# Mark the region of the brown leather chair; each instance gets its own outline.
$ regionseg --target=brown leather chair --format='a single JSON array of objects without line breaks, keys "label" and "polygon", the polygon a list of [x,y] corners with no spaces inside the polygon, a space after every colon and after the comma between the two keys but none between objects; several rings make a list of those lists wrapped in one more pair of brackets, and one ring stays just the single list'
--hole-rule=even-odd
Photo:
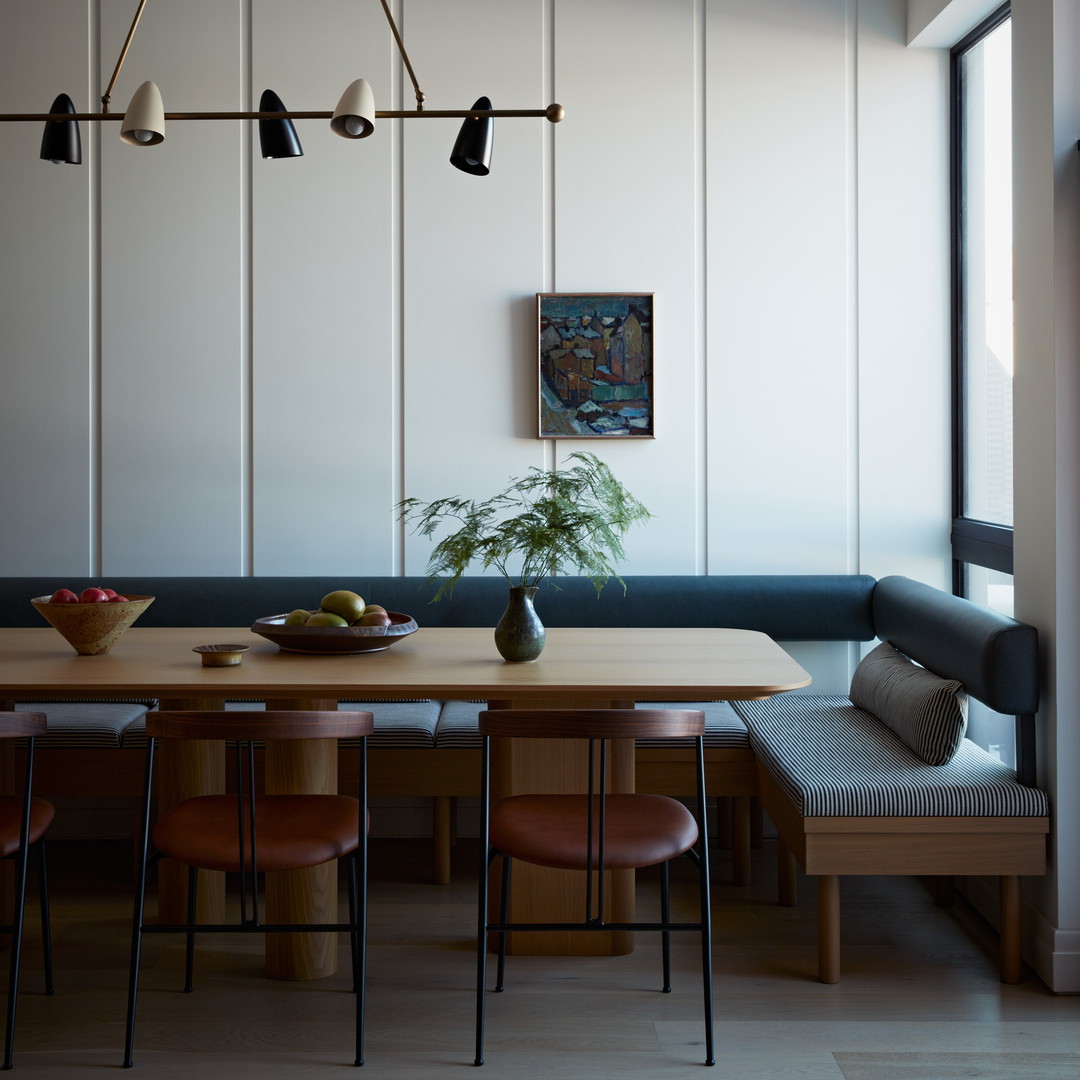
[{"label": "brown leather chair", "polygon": [[[124,1067],[131,1067],[142,934],[181,932],[187,937],[185,993],[192,990],[195,932],[349,932],[355,997],[355,1065],[363,1064],[363,1039],[367,861],[367,789],[366,738],[373,730],[373,714],[359,711],[266,711],[164,711],[147,713],[148,744],[140,862],[133,927]],[[322,794],[259,795],[255,790],[255,745],[276,740],[347,739],[360,741],[358,797]],[[349,861],[349,918],[347,922],[322,924],[268,924],[260,921],[258,875],[263,872],[303,869],[347,857]],[[159,739],[220,740],[234,743],[236,794],[197,796],[167,809],[149,829],[155,745]],[[147,870],[161,856],[189,866],[187,922],[177,925],[144,922]],[[239,875],[241,919],[239,924],[196,924],[197,869],[224,871]]]},{"label": "brown leather chair", "polygon": [[[480,712],[479,728],[483,741],[475,1065],[482,1065],[486,991],[486,963],[488,936],[494,934],[499,948],[495,992],[503,991],[507,933],[514,931],[657,931],[662,935],[663,991],[670,992],[670,932],[693,931],[700,932],[706,1033],[706,1065],[714,1065],[712,1006],[710,893],[703,748],[704,714],[698,710],[601,709],[597,710],[507,709]],[[507,796],[492,806],[492,737],[577,739],[586,744],[588,788],[583,794],[524,794]],[[608,740],[639,738],[692,740],[696,747],[697,816],[676,800],[661,795],[608,793]],[[546,867],[587,872],[584,877],[583,916],[579,923],[512,923],[508,920],[511,864],[514,859]],[[655,865],[661,866],[661,920],[656,923],[605,921],[605,871],[636,869]],[[669,902],[669,863],[685,853],[699,870],[700,916],[697,922],[671,922]],[[488,876],[497,857],[503,861],[497,919],[490,919]]]},{"label": "brown leather chair", "polygon": [[45,993],[53,994],[52,955],[45,852],[45,833],[54,816],[54,808],[49,802],[32,796],[32,784],[35,738],[47,730],[46,714],[31,712],[0,711],[0,739],[25,739],[25,772],[22,794],[0,796],[0,857],[13,860],[15,865],[14,903],[12,923],[0,927],[0,933],[12,934],[9,970],[4,1069],[12,1068],[14,1031],[24,919],[26,884],[29,860],[32,854],[39,868],[39,892],[45,972]]}]

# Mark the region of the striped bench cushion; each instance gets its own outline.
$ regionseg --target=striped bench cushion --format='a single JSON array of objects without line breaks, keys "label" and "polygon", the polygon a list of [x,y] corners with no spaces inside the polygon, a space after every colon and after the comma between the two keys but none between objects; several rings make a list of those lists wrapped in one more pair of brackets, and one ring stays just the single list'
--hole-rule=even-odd
[{"label": "striped bench cushion", "polygon": [[[368,740],[369,747],[399,748],[432,748],[435,744],[435,732],[439,716],[440,702],[427,699],[408,700],[339,702],[339,710],[369,711],[373,713],[375,730]],[[123,746],[137,748],[146,746],[145,722],[144,718],[124,732]],[[225,702],[225,709],[235,711],[260,710],[266,707],[262,701],[238,700]],[[341,746],[348,747],[355,744],[355,740],[344,739],[339,741]]]},{"label": "striped bench cushion", "polygon": [[[705,747],[739,748],[748,749],[750,745],[746,725],[728,702],[640,702],[638,708],[694,709],[704,711],[706,731],[704,741]],[[482,744],[478,731],[478,713],[487,707],[485,701],[447,701],[443,705],[438,724],[435,741],[436,747],[478,747]],[[640,739],[636,744],[643,747],[657,747],[669,745],[665,739]]]},{"label": "striped bench cushion", "polygon": [[1045,793],[1017,783],[1015,772],[967,739],[947,765],[928,766],[874,716],[853,706],[847,697],[783,694],[763,701],[736,703],[736,708],[748,725],[752,748],[803,816],[1045,816],[1049,810]]},{"label": "striped bench cushion", "polygon": [[37,738],[38,748],[77,748],[96,747],[117,748],[121,746],[125,731],[133,724],[143,723],[148,706],[146,702],[15,702],[15,709],[45,713],[49,730]]}]

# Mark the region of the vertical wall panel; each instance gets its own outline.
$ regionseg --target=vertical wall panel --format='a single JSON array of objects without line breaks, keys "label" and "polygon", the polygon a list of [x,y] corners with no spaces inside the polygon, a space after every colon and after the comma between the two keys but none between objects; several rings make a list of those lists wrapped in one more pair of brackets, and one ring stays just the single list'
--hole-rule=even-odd
[{"label": "vertical wall panel", "polygon": [[[104,573],[230,574],[242,569],[244,415],[242,333],[246,317],[242,305],[242,122],[172,122],[158,147],[132,147],[120,142],[116,123],[103,130],[101,210],[102,428],[102,557]],[[114,93],[115,111],[122,112],[138,84],[149,78],[159,85],[167,111],[236,110],[242,107],[240,5],[207,0],[147,7]],[[132,17],[128,0],[102,0],[102,67],[110,73]]]},{"label": "vertical wall panel", "polygon": [[699,326],[698,205],[696,31],[694,0],[671,0],[663,4],[555,0],[555,95],[568,111],[556,144],[556,240],[555,289],[562,292],[654,292],[655,441],[564,441],[559,450],[588,449],[599,453],[656,517],[627,535],[625,572],[693,573],[703,569],[699,541],[701,515],[699,481],[701,464]]},{"label": "vertical wall panel", "polygon": [[[90,365],[90,185],[94,154],[86,124],[82,127],[84,165],[53,165],[40,160],[41,124],[0,124],[0,459],[0,561],[7,574],[86,574],[93,570],[92,432],[97,400]],[[88,28],[84,0],[12,0],[4,5],[3,18],[8,24],[0,37],[0,102],[6,112],[47,112],[56,94],[67,92],[79,110],[88,110]]]},{"label": "vertical wall panel", "polygon": [[[949,539],[951,454],[950,430],[949,297],[948,55],[944,50],[907,48],[904,0],[861,0],[859,20],[858,59],[859,411],[860,529],[862,568],[871,574],[904,573],[942,587],[951,588]],[[894,154],[902,146],[905,166],[897,169]]]},{"label": "vertical wall panel", "polygon": [[[545,119],[515,118],[496,121],[491,173],[482,178],[454,169],[448,161],[460,120],[404,120],[403,274],[405,494],[425,499],[451,495],[486,498],[531,466],[544,464],[544,447],[536,438],[536,382],[535,293],[543,290],[544,251],[543,219]],[[489,95],[495,108],[543,108],[543,5],[535,0],[486,0],[470,4],[467,12],[436,0],[408,0],[402,30],[429,109],[467,109],[480,95]],[[408,535],[405,572],[422,573],[432,544]],[[406,84],[403,105],[413,107],[411,88]]]},{"label": "vertical wall panel", "polygon": [[[394,386],[393,123],[381,120],[370,137],[353,141],[334,135],[325,120],[297,121],[304,157],[280,160],[261,159],[255,125],[252,132],[253,490],[254,573],[261,574],[392,573],[394,480],[397,463],[397,420]],[[290,110],[332,110],[345,87],[361,75],[372,84],[378,109],[390,109],[392,36],[380,4],[324,0],[299,5],[289,0],[261,0],[253,9],[252,108],[257,108],[262,89],[273,87]]]},{"label": "vertical wall panel", "polygon": [[852,120],[848,78],[852,44],[845,0],[781,0],[765,5],[752,0],[707,0],[708,393],[709,439],[709,572],[780,572],[795,566],[810,572],[840,572],[857,568],[851,541],[852,490],[849,476],[855,419],[852,409],[850,321],[853,317],[849,210],[853,196],[848,168]]}]

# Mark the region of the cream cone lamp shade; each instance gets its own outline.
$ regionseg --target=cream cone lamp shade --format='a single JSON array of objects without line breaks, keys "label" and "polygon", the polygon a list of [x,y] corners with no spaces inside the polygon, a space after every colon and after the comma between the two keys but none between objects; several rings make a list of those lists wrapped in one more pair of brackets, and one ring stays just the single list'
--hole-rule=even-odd
[{"label": "cream cone lamp shade", "polygon": [[361,78],[356,80],[348,86],[341,96],[331,120],[331,130],[345,138],[357,139],[369,136],[374,129],[375,108],[373,94],[370,86],[366,80]]},{"label": "cream cone lamp shade", "polygon": [[165,127],[163,103],[158,87],[152,82],[146,81],[138,87],[131,99],[121,126],[120,136],[123,141],[131,145],[144,146],[157,145],[163,141]]}]

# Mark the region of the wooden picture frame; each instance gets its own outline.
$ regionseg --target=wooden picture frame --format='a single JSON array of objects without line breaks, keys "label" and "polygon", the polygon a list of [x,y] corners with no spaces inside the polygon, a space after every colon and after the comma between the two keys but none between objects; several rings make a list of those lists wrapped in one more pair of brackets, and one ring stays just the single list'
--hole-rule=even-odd
[{"label": "wooden picture frame", "polygon": [[538,430],[540,438],[655,438],[653,379],[653,293],[593,293],[537,293],[538,377]]}]

